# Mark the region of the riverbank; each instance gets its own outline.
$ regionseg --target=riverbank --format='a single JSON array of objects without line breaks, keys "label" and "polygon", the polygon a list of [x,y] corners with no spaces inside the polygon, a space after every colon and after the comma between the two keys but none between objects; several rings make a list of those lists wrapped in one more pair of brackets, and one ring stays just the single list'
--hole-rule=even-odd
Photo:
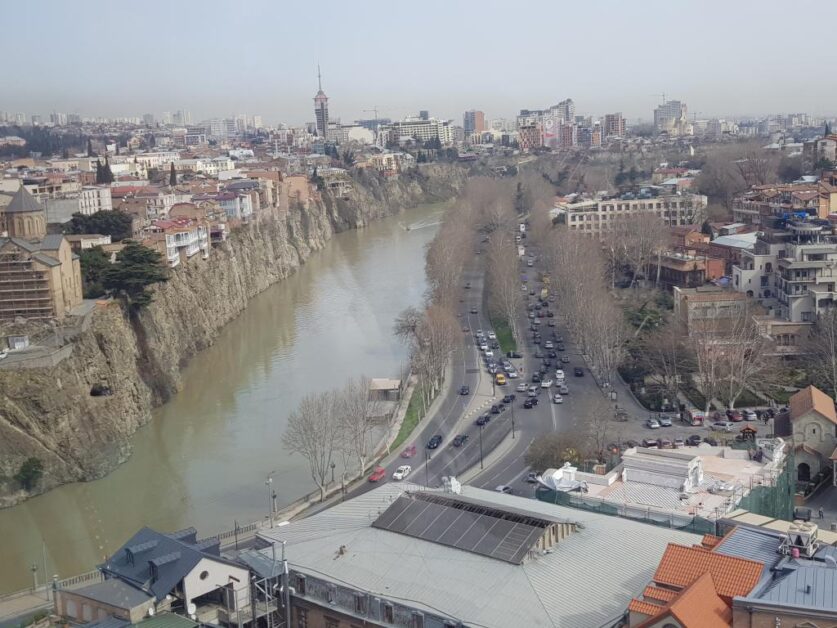
[{"label": "riverbank", "polygon": [[[213,344],[220,330],[246,308],[250,299],[275,283],[292,275],[314,251],[321,249],[336,233],[361,227],[377,219],[421,203],[453,198],[464,183],[468,172],[459,166],[430,164],[420,172],[394,181],[365,176],[345,199],[325,195],[306,209],[292,206],[285,214],[275,213],[232,234],[228,242],[213,250],[211,260],[186,264],[174,272],[172,280],[156,289],[153,304],[132,322],[116,303],[98,309],[89,328],[73,340],[73,354],[54,367],[0,372],[0,473],[8,479],[28,456],[43,460],[45,473],[39,487],[40,493],[65,483],[100,478],[128,459],[132,450],[131,435],[151,419],[151,410],[167,401],[182,388],[181,371],[191,358]],[[11,492],[12,483],[7,480],[0,504],[8,507],[30,496],[22,492]],[[114,391],[110,397],[90,397],[91,386],[104,383]]]}]

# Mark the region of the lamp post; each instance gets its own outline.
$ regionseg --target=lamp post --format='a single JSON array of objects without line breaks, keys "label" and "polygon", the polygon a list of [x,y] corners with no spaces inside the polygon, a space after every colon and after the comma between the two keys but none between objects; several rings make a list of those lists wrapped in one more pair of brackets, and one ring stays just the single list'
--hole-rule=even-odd
[{"label": "lamp post", "polygon": [[425,486],[429,489],[429,462],[430,456],[429,451],[425,448]]},{"label": "lamp post", "polygon": [[336,463],[332,462],[331,462],[330,466],[331,470],[331,483],[334,484],[335,480],[335,471]]},{"label": "lamp post", "polygon": [[482,469],[484,468],[483,461],[483,443],[482,434],[484,426],[480,424],[479,429],[480,451],[480,468]]},{"label": "lamp post", "polygon": [[267,489],[268,496],[269,516],[270,528],[273,528],[274,521],[273,520],[273,505],[272,476],[268,476],[265,482]]},{"label": "lamp post", "polygon": [[513,402],[512,401],[511,407],[512,411],[511,413],[512,435],[512,439],[516,438],[515,437],[515,415]]}]

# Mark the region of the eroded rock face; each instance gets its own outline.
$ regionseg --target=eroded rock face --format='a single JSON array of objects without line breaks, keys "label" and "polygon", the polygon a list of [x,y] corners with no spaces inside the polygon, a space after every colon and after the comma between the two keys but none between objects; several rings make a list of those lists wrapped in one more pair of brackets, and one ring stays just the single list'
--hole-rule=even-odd
[{"label": "eroded rock face", "polygon": [[[174,270],[170,281],[155,288],[154,303],[132,320],[117,302],[96,309],[89,327],[71,340],[73,353],[54,367],[16,370],[0,369],[0,507],[10,506],[31,496],[15,488],[11,478],[26,458],[35,456],[44,462],[44,475],[37,489],[42,492],[68,482],[90,480],[105,475],[127,459],[131,452],[130,435],[151,419],[151,410],[173,396],[180,387],[180,370],[195,354],[211,345],[222,327],[247,307],[249,299],[295,271],[312,252],[322,248],[335,233],[364,226],[368,222],[418,204],[452,198],[463,187],[468,173],[458,166],[431,164],[422,168],[422,174],[385,181],[375,176],[361,176],[349,196],[340,199],[327,194],[304,210],[294,205],[238,230],[221,246],[213,249],[209,261],[193,260]],[[108,394],[97,394],[105,387]]]}]

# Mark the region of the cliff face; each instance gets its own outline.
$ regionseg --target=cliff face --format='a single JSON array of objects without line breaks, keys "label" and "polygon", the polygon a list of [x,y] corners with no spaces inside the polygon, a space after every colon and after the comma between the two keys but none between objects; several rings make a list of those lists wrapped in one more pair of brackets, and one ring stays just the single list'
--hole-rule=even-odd
[{"label": "cliff face", "polygon": [[[64,483],[99,478],[127,459],[131,452],[130,436],[151,418],[151,408],[168,400],[180,387],[180,369],[197,353],[212,344],[222,327],[238,315],[252,297],[295,271],[311,253],[323,247],[335,232],[361,227],[370,221],[418,204],[452,198],[466,181],[466,171],[456,166],[428,165],[420,173],[385,182],[375,176],[361,175],[348,197],[336,198],[328,193],[305,209],[292,206],[288,211],[266,217],[233,233],[226,243],[212,250],[210,260],[191,260],[173,271],[170,281],[155,288],[154,302],[132,320],[117,302],[95,310],[90,326],[72,339],[73,353],[54,367],[0,371],[0,508],[29,497],[10,480],[25,459],[35,456],[44,463],[44,475],[37,489],[40,493]],[[96,397],[89,395],[93,385],[108,385],[114,394]]]}]

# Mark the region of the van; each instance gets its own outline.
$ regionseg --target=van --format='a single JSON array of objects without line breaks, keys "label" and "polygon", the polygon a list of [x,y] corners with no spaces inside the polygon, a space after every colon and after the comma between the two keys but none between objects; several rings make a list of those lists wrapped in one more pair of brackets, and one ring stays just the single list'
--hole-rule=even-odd
[{"label": "van", "polygon": [[505,385],[507,381],[506,376],[502,373],[497,373],[495,377],[496,384],[499,385]]},{"label": "van", "polygon": [[705,421],[705,414],[701,411],[693,408],[685,410],[681,414],[681,421],[692,426],[702,426]]}]

